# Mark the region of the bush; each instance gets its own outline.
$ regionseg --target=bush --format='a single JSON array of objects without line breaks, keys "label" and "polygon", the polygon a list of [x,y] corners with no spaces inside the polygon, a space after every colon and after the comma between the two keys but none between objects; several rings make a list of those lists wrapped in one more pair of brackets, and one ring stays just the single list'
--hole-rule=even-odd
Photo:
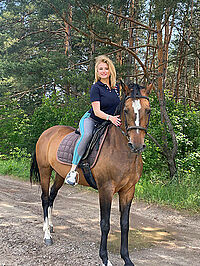
[{"label": "bush", "polygon": [[49,98],[44,98],[43,103],[40,107],[36,109],[30,120],[29,136],[32,143],[29,143],[28,151],[31,152],[34,148],[37,141],[42,132],[51,127],[57,125],[65,125],[74,127],[78,127],[79,120],[82,116],[90,107],[89,103],[89,99],[87,95],[83,95],[78,97],[69,96],[66,98],[58,93],[53,95]]},{"label": "bush", "polygon": [[12,152],[18,148],[22,151],[26,151],[27,153],[31,153],[35,149],[35,145],[40,135],[48,128],[55,125],[66,125],[76,127],[78,127],[78,124],[81,117],[90,107],[88,94],[82,95],[78,97],[68,96],[67,98],[59,93],[57,94],[52,94],[50,98],[45,97],[41,106],[36,109],[33,114],[28,116],[25,112],[20,106],[17,101],[11,101],[4,105],[0,110],[1,123],[0,130],[0,154],[12,157]]},{"label": "bush", "polygon": [[[179,103],[177,104],[172,100],[167,98],[166,101],[167,106],[169,115],[174,128],[175,133],[177,138],[178,148],[178,152],[176,157],[176,161],[177,167],[179,172],[189,172],[196,173],[196,176],[200,174],[200,133],[200,111],[196,111],[192,109],[187,106],[186,107]],[[157,174],[162,173],[164,176],[169,175],[166,169],[167,160],[159,153],[159,148],[150,140],[147,137],[145,141],[147,148],[143,154],[144,164],[144,170],[147,172],[151,171],[155,171]],[[162,145],[161,132],[162,125],[160,121],[160,113],[158,105],[158,101],[155,95],[152,95],[151,104],[151,116],[149,129],[149,133]],[[169,136],[168,137],[169,146],[172,146],[171,140]]]},{"label": "bush", "polygon": [[30,125],[30,121],[28,116],[25,112],[20,106],[16,100],[13,100],[4,105],[0,108],[0,115],[1,119],[0,132],[0,154],[10,155],[13,150],[17,147],[21,149],[25,148],[26,150],[27,148],[27,137],[29,130]]},{"label": "bush", "polygon": [[30,159],[31,155],[27,153],[25,149],[20,149],[19,147],[15,147],[10,153],[10,157],[5,159],[4,156],[1,156],[0,161],[0,174],[17,176],[27,180],[28,178],[29,180],[30,172]]}]

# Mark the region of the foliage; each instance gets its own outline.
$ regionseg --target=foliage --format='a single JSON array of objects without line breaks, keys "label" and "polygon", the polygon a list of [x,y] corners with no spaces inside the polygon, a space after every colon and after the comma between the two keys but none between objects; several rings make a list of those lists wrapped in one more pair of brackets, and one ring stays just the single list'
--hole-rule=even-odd
[{"label": "foliage", "polygon": [[[165,90],[167,112],[171,120],[178,144],[178,152],[176,158],[176,164],[178,168],[177,177],[180,183],[172,183],[176,189],[181,187],[192,193],[189,186],[189,178],[199,177],[200,171],[200,145],[200,114],[197,110],[198,98],[197,90],[199,81],[198,1],[179,0],[173,1],[160,1],[156,0],[144,1],[134,1],[134,8],[129,0],[105,1],[99,7],[99,1],[82,0],[78,1],[70,0],[32,1],[26,0],[22,1],[10,0],[0,2],[0,25],[1,29],[0,38],[0,141],[0,157],[14,159],[27,158],[34,149],[36,141],[42,132],[53,125],[62,124],[77,127],[80,118],[89,108],[88,90],[94,79],[94,59],[96,55],[108,53],[115,63],[118,75],[128,81],[139,83],[144,82],[140,72],[142,68],[135,59],[126,49],[128,48],[138,56],[150,73],[150,78],[154,79],[156,87],[156,78],[158,78],[158,63],[160,59],[156,55],[157,40],[156,21],[161,20],[163,32],[163,40],[169,41],[169,59],[165,71],[167,72],[161,74],[167,78],[163,82]],[[143,155],[144,161],[144,178],[141,186],[170,187],[165,183],[169,175],[166,167],[168,162],[159,152],[159,148],[147,138],[146,140],[147,148]],[[160,107],[156,93],[151,98],[151,106],[152,112],[149,131],[160,144],[164,145],[162,135],[165,131],[169,151],[173,146],[172,138],[166,125],[161,120]],[[138,25],[137,21],[156,31],[148,31],[142,25]],[[154,174],[148,182],[146,177],[149,172]],[[16,162],[11,162],[9,167],[11,172]],[[172,32],[171,41],[165,33]],[[106,12],[105,10],[113,12],[125,18]],[[137,22],[131,23],[127,18],[132,18]],[[124,52],[116,49],[120,47],[125,48]],[[74,26],[68,28],[67,21]],[[196,101],[196,107],[191,103]],[[157,176],[161,179],[159,184]],[[117,45],[112,47],[111,43]],[[167,49],[163,48],[167,54]]]},{"label": "foliage", "polygon": [[24,149],[21,149],[17,147],[12,151],[10,156],[9,159],[6,159],[2,157],[4,156],[0,156],[0,174],[7,175],[11,175],[17,177],[19,177],[25,180],[28,180],[30,173],[30,159],[31,155],[27,153]]},{"label": "foliage", "polygon": [[[176,163],[178,167],[180,173],[193,173],[200,176],[200,115],[200,111],[193,109],[186,105],[186,107],[179,103],[176,103],[168,97],[166,99],[168,111],[172,122],[177,139],[178,145],[178,153],[176,159]],[[160,149],[151,141],[147,137],[146,142],[147,148],[143,155],[144,163],[144,169],[146,172],[155,171],[157,168],[157,172],[161,170],[162,176],[168,176],[168,171],[166,171],[166,163],[165,159],[162,155]],[[161,129],[160,114],[158,106],[158,101],[154,94],[151,97],[151,116],[149,129],[149,133],[160,143],[162,143],[161,134]],[[168,138],[169,146],[172,145],[171,142],[170,135]]]},{"label": "foliage", "polygon": [[8,101],[7,104],[3,105],[0,109],[0,116],[1,120],[0,125],[0,148],[1,146],[0,154],[3,153],[7,155],[12,154],[13,151],[18,147],[26,149],[26,145],[27,131],[29,127],[29,123],[30,121],[28,116],[20,106],[16,100],[12,101]]},{"label": "foliage", "polygon": [[136,199],[142,199],[148,202],[155,203],[155,202],[160,204],[169,205],[175,208],[180,209],[186,209],[198,212],[200,212],[200,197],[199,193],[200,187],[200,175],[196,175],[196,173],[186,173],[178,172],[178,178],[170,181],[166,179],[164,174],[159,172],[159,175],[157,171],[153,171],[144,174],[136,186]]},{"label": "foliage", "polygon": [[12,156],[13,152],[17,149],[24,150],[30,153],[35,149],[35,145],[40,135],[48,128],[55,125],[62,125],[60,124],[76,127],[78,127],[78,124],[81,117],[90,107],[88,93],[77,97],[70,96],[66,97],[59,92],[56,94],[54,94],[48,97],[44,97],[42,105],[36,109],[32,116],[28,116],[16,101],[11,101],[1,108],[0,113],[1,118],[0,135],[0,154],[4,154],[8,156]]},{"label": "foliage", "polygon": [[31,138],[32,144],[30,147],[33,150],[37,140],[42,133],[44,131],[50,127],[56,125],[64,125],[71,126],[77,128],[79,121],[82,116],[90,107],[89,101],[88,94],[76,97],[71,96],[65,97],[59,93],[57,93],[48,98],[43,98],[43,103],[40,107],[36,109],[30,120],[30,132],[29,134]]}]

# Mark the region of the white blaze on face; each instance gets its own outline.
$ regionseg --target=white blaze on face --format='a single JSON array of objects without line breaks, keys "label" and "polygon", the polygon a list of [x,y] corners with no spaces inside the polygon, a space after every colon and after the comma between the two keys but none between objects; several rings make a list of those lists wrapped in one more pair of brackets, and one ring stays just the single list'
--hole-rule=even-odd
[{"label": "white blaze on face", "polygon": [[[140,119],[139,115],[139,111],[141,108],[140,100],[139,99],[137,100],[133,100],[132,106],[134,110],[134,112],[136,115],[135,125],[138,126],[139,126]],[[139,133],[139,129],[137,129],[137,133]]]}]

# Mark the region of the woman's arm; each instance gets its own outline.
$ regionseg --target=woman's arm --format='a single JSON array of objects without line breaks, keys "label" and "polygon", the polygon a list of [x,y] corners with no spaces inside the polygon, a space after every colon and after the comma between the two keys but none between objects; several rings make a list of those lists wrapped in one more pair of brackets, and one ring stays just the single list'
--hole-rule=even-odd
[{"label": "woman's arm", "polygon": [[114,125],[119,126],[121,125],[120,115],[116,115],[116,116],[109,115],[104,112],[100,110],[100,101],[94,101],[96,102],[92,102],[92,104],[93,110],[95,115],[100,118],[106,120],[110,120]]}]

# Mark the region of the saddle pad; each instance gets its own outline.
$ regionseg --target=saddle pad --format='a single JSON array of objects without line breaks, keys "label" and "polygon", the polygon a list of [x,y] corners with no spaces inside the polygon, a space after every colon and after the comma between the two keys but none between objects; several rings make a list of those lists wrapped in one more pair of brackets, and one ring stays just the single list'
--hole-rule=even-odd
[{"label": "saddle pad", "polygon": [[75,146],[76,143],[80,135],[75,133],[76,132],[71,132],[71,133],[65,136],[61,142],[58,148],[57,153],[57,160],[62,163],[67,164],[72,164],[73,154]]},{"label": "saddle pad", "polygon": [[[80,135],[75,133],[76,132],[73,132],[64,137],[59,146],[57,152],[57,159],[60,163],[70,165],[72,164],[73,154],[75,147],[75,145]],[[108,130],[107,128],[104,133],[100,138],[100,141],[97,142],[92,151],[86,159],[90,166],[90,168],[93,168],[96,163],[98,157],[105,138]]]}]

